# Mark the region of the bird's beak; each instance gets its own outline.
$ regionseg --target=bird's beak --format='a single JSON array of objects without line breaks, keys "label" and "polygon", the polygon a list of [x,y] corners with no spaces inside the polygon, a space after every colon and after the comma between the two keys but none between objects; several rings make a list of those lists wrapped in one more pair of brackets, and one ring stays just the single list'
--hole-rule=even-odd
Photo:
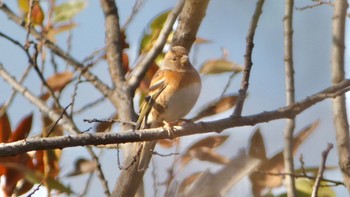
[{"label": "bird's beak", "polygon": [[189,58],[188,55],[184,55],[180,58],[182,59],[180,60],[182,64],[183,64],[187,63]]}]

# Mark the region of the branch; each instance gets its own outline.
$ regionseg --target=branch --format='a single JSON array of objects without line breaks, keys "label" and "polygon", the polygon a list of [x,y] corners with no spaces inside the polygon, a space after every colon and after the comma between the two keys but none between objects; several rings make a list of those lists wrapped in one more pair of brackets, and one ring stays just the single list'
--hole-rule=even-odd
[{"label": "branch", "polygon": [[319,188],[321,180],[323,179],[323,173],[325,169],[326,160],[328,155],[330,151],[333,147],[333,144],[329,143],[326,150],[322,152],[322,158],[321,165],[319,169],[315,183],[313,187],[312,196],[313,197],[317,197],[318,188]]},{"label": "branch", "polygon": [[[90,133],[83,133],[76,135],[55,137],[43,138],[30,138],[23,140],[10,143],[4,143],[0,145],[0,157],[14,155],[35,150],[60,149],[70,147],[92,145],[115,144],[146,141],[152,141],[162,139],[172,139],[176,137],[215,132],[221,131],[230,128],[245,126],[250,126],[274,120],[289,118],[296,116],[313,105],[328,98],[333,98],[341,95],[350,90],[350,79],[347,79],[318,93],[308,97],[300,101],[279,109],[248,116],[244,116],[237,118],[233,118],[231,117],[213,121],[194,123],[188,123],[181,126],[174,126],[174,131],[170,134],[166,128],[156,128],[140,130],[129,130],[121,134],[117,132],[101,133],[92,134]],[[59,125],[63,124],[60,120]],[[0,69],[0,76],[2,73]]]},{"label": "branch", "polygon": [[241,116],[244,102],[245,100],[249,84],[250,72],[253,64],[252,61],[252,52],[254,45],[253,41],[255,33],[260,16],[262,12],[262,8],[265,1],[266,0],[259,0],[256,4],[256,8],[253,15],[248,32],[248,34],[246,38],[246,49],[244,57],[245,57],[245,65],[240,91],[239,89],[239,94],[233,115],[238,117]]},{"label": "branch", "polygon": [[101,5],[104,13],[105,19],[106,44],[106,51],[107,61],[109,66],[110,74],[115,86],[122,86],[125,81],[125,77],[126,71],[123,65],[122,61],[122,57],[121,36],[118,11],[116,4],[114,0],[101,0]]},{"label": "branch", "polygon": [[186,0],[179,0],[179,1],[172,11],[169,14],[157,39],[154,44],[150,51],[145,55],[135,67],[129,79],[128,78],[128,83],[132,92],[135,92],[136,88],[138,87],[146,72],[151,65],[151,64],[162,50],[166,42],[168,37],[172,30],[172,28],[179,14],[183,8],[185,1]]},{"label": "branch", "polygon": [[[285,64],[286,96],[286,104],[289,105],[294,103],[295,101],[294,72],[293,59],[293,16],[294,0],[286,0],[285,3],[284,29],[284,60]],[[296,122],[294,117],[290,119],[287,119],[287,124],[284,133],[284,139],[285,143],[284,150],[284,164],[285,164],[284,168],[286,173],[292,174],[294,172],[293,151],[293,135],[295,127]],[[294,177],[290,176],[286,176],[286,181],[285,186],[286,184],[287,192],[288,196],[293,197],[297,196],[296,194],[295,181]]]},{"label": "branch", "polygon": [[[338,149],[339,166],[342,172],[343,178],[348,191],[350,192],[350,152],[349,131],[349,127],[347,114],[346,109],[346,99],[345,95],[340,96],[340,97],[333,99],[333,116],[336,135],[337,151]],[[345,38],[345,26],[346,14],[348,6],[347,0],[336,0],[334,3],[334,13],[332,23],[332,48],[331,52],[332,54],[331,58],[332,72],[332,85],[336,84],[344,79],[345,75],[344,62]]]},{"label": "branch", "polygon": [[[98,77],[94,75],[89,71],[87,70],[85,66],[71,56],[65,52],[59,47],[52,42],[46,37],[38,32],[32,27],[30,27],[30,34],[36,39],[40,41],[47,47],[51,49],[54,53],[60,57],[65,60],[77,70],[81,72],[82,74],[87,80],[92,81],[92,83],[102,94],[107,96],[108,97],[112,96],[113,91],[109,89],[109,87],[101,81]],[[2,2],[0,2],[0,10],[1,10],[13,21],[24,28],[26,27],[26,23],[24,21],[8,8],[6,4]],[[111,102],[115,105],[115,104],[111,98]]]},{"label": "branch", "polygon": [[172,45],[174,46],[179,45],[185,47],[189,52],[190,50],[192,45],[196,38],[197,33],[201,23],[206,13],[207,8],[209,1],[210,0],[188,0],[185,4],[181,13],[179,17],[179,24],[174,34],[172,41]]}]

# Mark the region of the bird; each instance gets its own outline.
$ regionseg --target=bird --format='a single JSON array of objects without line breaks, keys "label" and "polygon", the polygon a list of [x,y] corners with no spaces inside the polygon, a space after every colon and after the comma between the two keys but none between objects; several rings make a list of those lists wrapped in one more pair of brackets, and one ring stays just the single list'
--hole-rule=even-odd
[{"label": "bird", "polygon": [[[181,46],[173,46],[166,54],[158,70],[153,77],[150,84],[147,95],[140,107],[140,113],[136,126],[139,129],[154,128],[164,126],[171,130],[172,125],[171,123],[176,122],[188,114],[195,104],[200,94],[201,88],[201,79],[199,74],[190,62],[187,49]],[[147,142],[142,142],[139,147],[139,154],[138,171],[145,171],[147,168],[153,153],[156,143],[156,141],[149,141]]]}]

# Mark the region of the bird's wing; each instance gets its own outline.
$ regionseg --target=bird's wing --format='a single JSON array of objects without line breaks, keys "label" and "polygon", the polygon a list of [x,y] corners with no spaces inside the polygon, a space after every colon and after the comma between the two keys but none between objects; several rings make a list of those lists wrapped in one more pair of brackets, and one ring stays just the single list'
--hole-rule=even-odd
[{"label": "bird's wing", "polygon": [[166,85],[165,81],[164,80],[160,80],[152,85],[149,89],[149,92],[151,92],[151,94],[147,95],[142,103],[140,107],[140,113],[137,121],[136,128],[136,129],[140,129],[142,123],[145,122],[143,123],[147,122],[147,117],[154,103],[157,98],[162,92],[165,89]]}]

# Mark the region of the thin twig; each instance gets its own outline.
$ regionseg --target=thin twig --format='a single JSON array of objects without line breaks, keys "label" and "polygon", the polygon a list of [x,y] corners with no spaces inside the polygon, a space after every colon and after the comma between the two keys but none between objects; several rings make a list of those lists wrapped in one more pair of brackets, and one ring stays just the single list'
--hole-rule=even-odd
[{"label": "thin twig", "polygon": [[30,31],[32,23],[32,16],[31,18],[34,5],[34,0],[29,0],[29,10],[27,14],[27,16],[26,31],[27,31],[25,44],[24,45],[27,50],[29,47],[29,39]]},{"label": "thin twig", "polygon": [[255,33],[260,16],[262,13],[262,8],[265,1],[266,0],[259,0],[256,4],[256,6],[250,25],[246,39],[246,49],[244,57],[245,57],[245,63],[242,81],[241,83],[241,87],[239,91],[239,94],[233,115],[235,117],[239,117],[241,116],[243,107],[247,92],[249,84],[250,72],[253,64],[252,61],[252,53],[254,45],[253,41]]},{"label": "thin twig", "polygon": [[113,119],[102,120],[96,119],[84,119],[83,121],[85,122],[92,123],[96,122],[101,123],[117,123],[128,124],[134,126],[138,125],[134,122],[128,121],[117,120]]},{"label": "thin twig", "polygon": [[63,117],[65,113],[66,115],[66,110],[73,104],[71,103],[69,104],[64,108],[59,117],[54,123],[51,127],[49,131],[46,135],[46,137],[50,136],[50,135],[54,130],[58,124],[58,123]]},{"label": "thin twig", "polygon": [[84,186],[84,188],[80,195],[79,196],[79,197],[83,197],[86,196],[86,195],[88,191],[91,186],[92,180],[94,174],[92,171],[89,175],[89,176]]},{"label": "thin twig", "polygon": [[[310,176],[306,174],[294,174],[286,173],[278,172],[280,173],[272,172],[256,171],[256,173],[263,174],[263,175],[276,176],[283,176],[281,177],[287,176],[285,175],[291,176],[295,178],[306,178],[310,180],[315,180],[318,178],[314,176]],[[340,185],[344,185],[344,182],[328,179],[322,178],[322,181],[334,184],[336,186]]]},{"label": "thin twig", "polygon": [[103,96],[103,97],[96,99],[96,100],[86,104],[76,111],[73,112],[73,114],[78,114],[82,113],[86,110],[92,108],[90,107],[94,107],[94,106],[103,102],[106,100],[106,97]]},{"label": "thin twig", "polygon": [[317,3],[310,5],[309,5],[302,7],[296,7],[296,10],[302,11],[308,9],[314,8],[321,5],[327,5],[334,6],[333,2],[331,1],[327,1],[315,0],[317,1],[313,0],[313,1]]},{"label": "thin twig", "polygon": [[315,183],[313,187],[312,195],[310,196],[315,197],[319,196],[317,195],[319,186],[320,186],[321,180],[323,180],[323,173],[325,169],[326,160],[328,155],[330,151],[333,147],[333,144],[329,143],[327,146],[326,150],[322,152],[322,159],[321,163],[317,176]]},{"label": "thin twig", "polygon": [[125,30],[126,28],[127,30],[127,27],[131,22],[134,18],[140,9],[146,1],[147,0],[136,0],[134,4],[130,15],[129,15],[121,29]]},{"label": "thin twig", "polygon": [[219,98],[223,98],[231,83],[233,78],[239,73],[235,72],[232,72],[232,73],[229,78],[221,94]]},{"label": "thin twig", "polygon": [[[295,101],[294,73],[293,58],[293,16],[294,0],[285,0],[284,30],[284,52],[285,74],[285,78],[286,100],[286,105],[292,105]],[[284,143],[285,143],[283,155],[284,157],[284,165],[285,163],[284,169],[286,173],[294,173],[293,150],[293,135],[296,123],[294,116],[293,118],[287,120],[287,122],[284,133]],[[287,175],[285,184],[287,189],[287,194],[289,197],[293,197],[297,196],[296,192],[295,181],[293,177]]]},{"label": "thin twig", "polygon": [[[12,103],[14,99],[18,92],[14,90],[13,90],[8,100],[5,102],[0,110],[0,116],[1,116],[5,113]],[[25,70],[23,74],[19,80],[19,83],[22,84],[23,84],[24,81],[28,75],[32,67],[31,66],[30,64]]]},{"label": "thin twig", "polygon": [[39,191],[39,190],[43,184],[43,180],[41,180],[41,181],[38,185],[31,193],[27,195],[27,197],[31,197],[33,195],[38,191]]}]

